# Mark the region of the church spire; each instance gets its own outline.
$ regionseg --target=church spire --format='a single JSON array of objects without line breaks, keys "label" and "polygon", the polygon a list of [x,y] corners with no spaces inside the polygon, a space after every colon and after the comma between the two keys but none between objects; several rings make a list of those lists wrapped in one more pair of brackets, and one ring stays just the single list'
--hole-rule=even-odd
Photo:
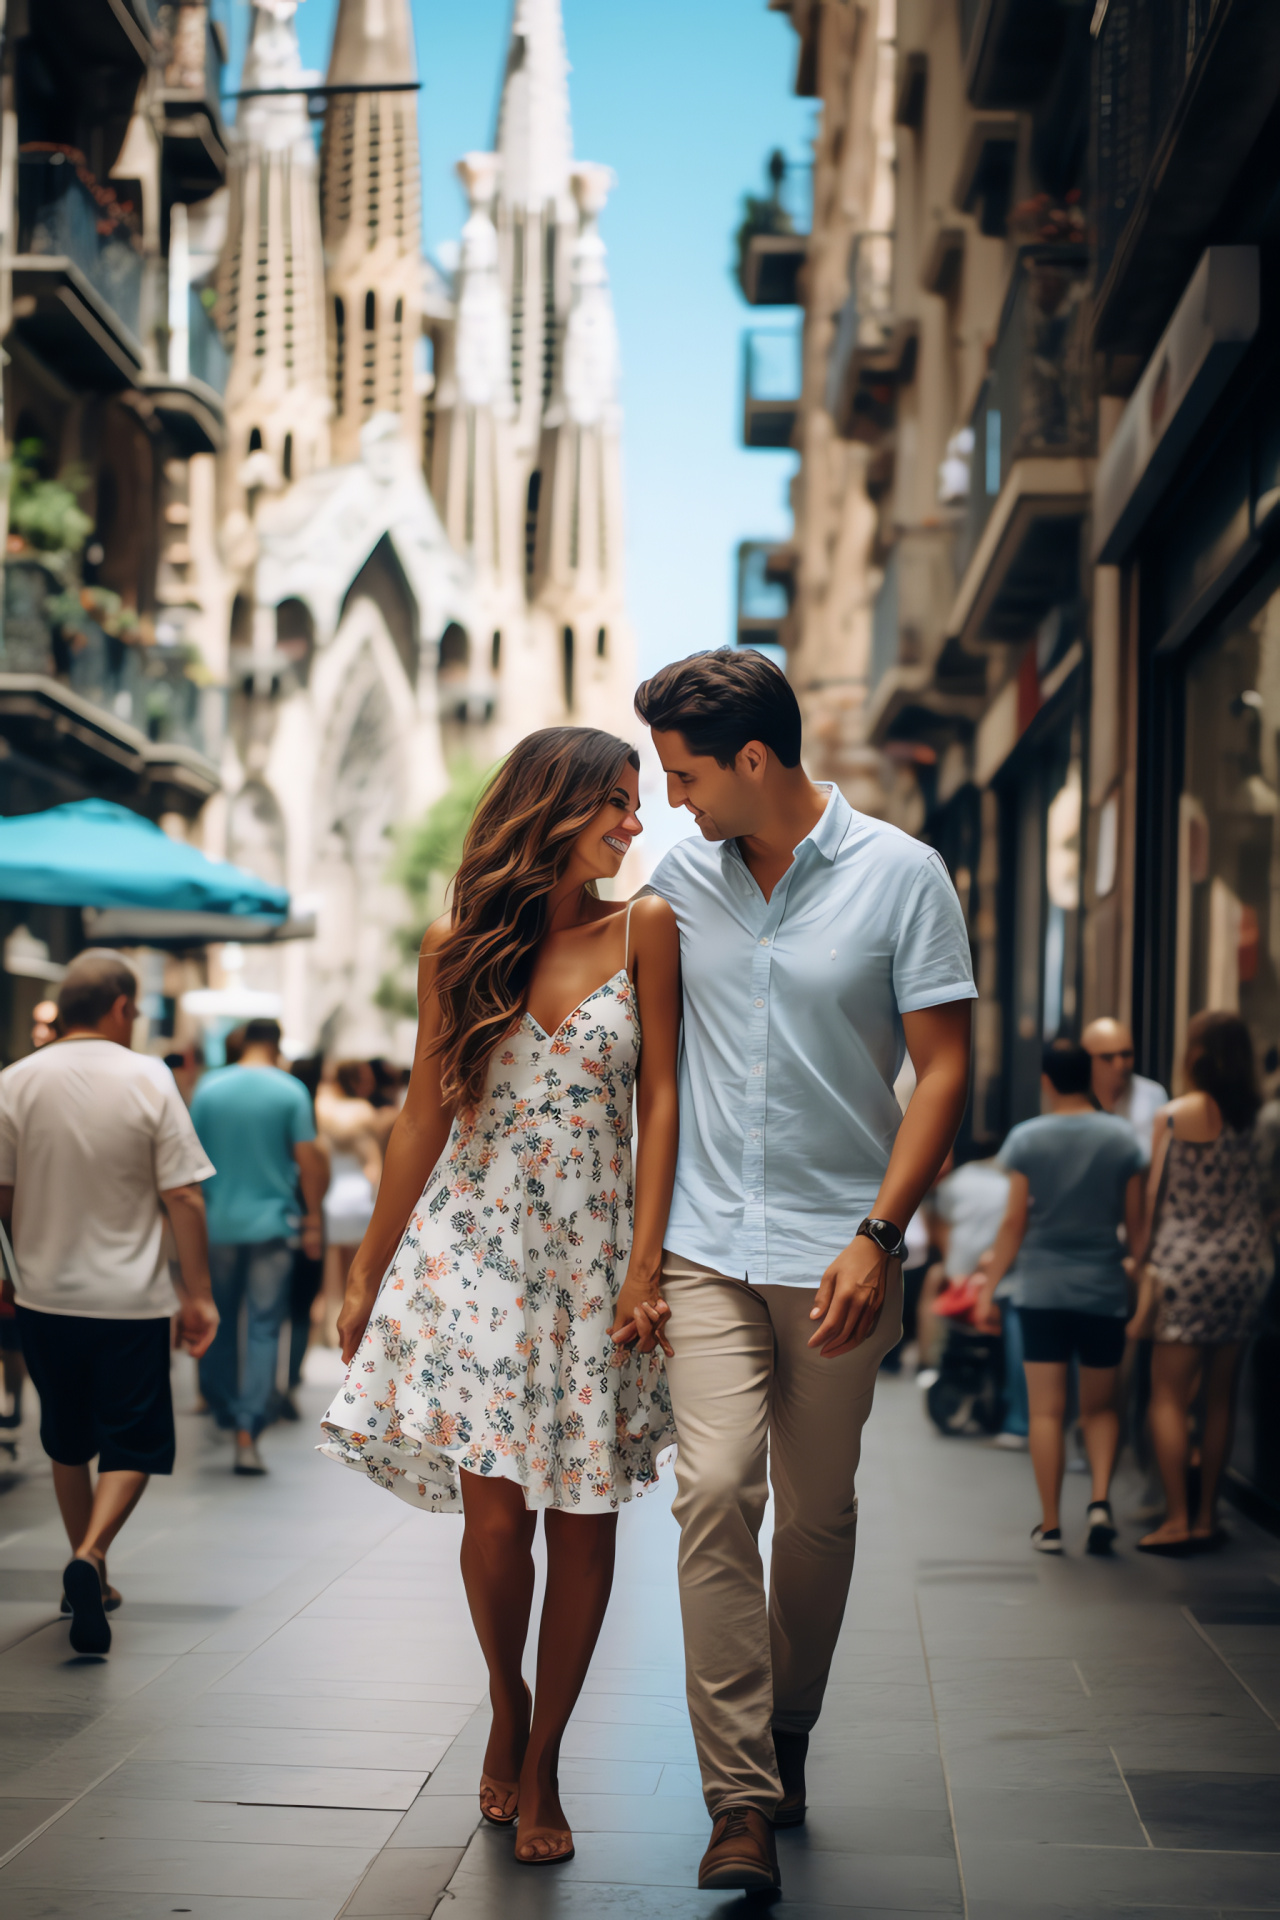
[{"label": "church spire", "polygon": [[565,198],[572,153],[567,57],[559,0],[516,0],[499,111],[496,147],[502,161],[501,196],[509,205],[542,210],[548,202]]},{"label": "church spire", "polygon": [[[406,437],[416,445],[421,439],[421,402],[415,391],[414,365],[422,321],[420,179],[415,93],[405,90],[340,92],[329,97],[322,146],[322,221],[327,265],[334,455],[341,462],[358,457],[360,429],[376,411],[397,414]],[[332,86],[367,88],[414,79],[416,68],[408,0],[340,0],[327,82]]]},{"label": "church spire", "polygon": [[302,68],[294,20],[297,0],[255,0],[242,78],[244,91],[281,89],[244,100],[235,131],[227,239],[219,271],[221,319],[232,352],[226,397],[233,467],[249,497],[325,466],[329,457],[322,249],[316,194],[315,151],[306,107],[305,84],[316,77]]}]

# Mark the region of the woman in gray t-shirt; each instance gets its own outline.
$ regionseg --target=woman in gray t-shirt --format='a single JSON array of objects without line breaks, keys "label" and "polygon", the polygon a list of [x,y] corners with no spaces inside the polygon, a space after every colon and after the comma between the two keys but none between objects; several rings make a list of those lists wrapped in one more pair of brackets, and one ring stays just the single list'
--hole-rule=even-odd
[{"label": "woman in gray t-shirt", "polygon": [[1076,1041],[1055,1040],[1043,1052],[1042,1092],[1048,1112],[1013,1128],[996,1159],[1010,1176],[1010,1201],[991,1258],[978,1316],[980,1325],[992,1318],[995,1287],[1011,1268],[1023,1337],[1030,1412],[1030,1452],[1043,1507],[1043,1518],[1031,1535],[1037,1551],[1061,1553],[1059,1502],[1065,1462],[1064,1424],[1070,1361],[1078,1359],[1081,1424],[1093,1480],[1087,1551],[1109,1553],[1115,1530],[1108,1495],[1119,1435],[1115,1375],[1124,1350],[1130,1293],[1118,1231],[1124,1226],[1131,1246],[1141,1238],[1144,1160],[1140,1146],[1126,1122],[1097,1110],[1090,1095],[1091,1058]]}]

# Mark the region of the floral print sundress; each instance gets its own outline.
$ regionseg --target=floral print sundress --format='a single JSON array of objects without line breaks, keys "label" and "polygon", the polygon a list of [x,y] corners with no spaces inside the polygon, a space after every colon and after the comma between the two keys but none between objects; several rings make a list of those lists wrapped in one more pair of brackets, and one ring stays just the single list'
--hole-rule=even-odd
[{"label": "floral print sundress", "polygon": [[459,1469],[518,1482],[528,1505],[592,1514],[613,1511],[657,1478],[657,1455],[676,1439],[661,1354],[615,1348],[609,1334],[629,1257],[633,1215],[631,1147],[633,1090],[641,1036],[632,982],[621,968],[548,1036],[528,1012],[494,1057],[484,1095],[469,1125],[455,1123],[384,1279],[363,1340],[322,1423],[322,1451],[418,1507],[437,1512],[461,1512]]}]

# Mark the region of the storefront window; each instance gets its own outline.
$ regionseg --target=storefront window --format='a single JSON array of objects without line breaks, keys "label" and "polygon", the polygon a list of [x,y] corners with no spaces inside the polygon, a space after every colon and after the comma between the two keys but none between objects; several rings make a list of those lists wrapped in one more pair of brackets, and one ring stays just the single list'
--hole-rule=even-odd
[{"label": "storefront window", "polygon": [[1184,778],[1178,821],[1179,884],[1175,986],[1175,1060],[1181,1062],[1188,1019],[1205,1008],[1241,1013],[1251,1029],[1260,1061],[1266,1061],[1280,1038],[1280,656],[1280,573],[1279,569],[1192,659],[1187,671]]}]

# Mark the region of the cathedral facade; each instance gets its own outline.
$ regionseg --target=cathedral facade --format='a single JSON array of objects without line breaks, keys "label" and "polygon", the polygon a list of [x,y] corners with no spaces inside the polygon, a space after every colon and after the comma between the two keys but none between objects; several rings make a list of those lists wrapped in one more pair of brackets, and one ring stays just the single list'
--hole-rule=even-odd
[{"label": "cathedral facade", "polygon": [[210,813],[206,844],[289,887],[296,914],[315,914],[316,938],[246,954],[244,984],[281,996],[287,1041],[297,1049],[366,1054],[390,1051],[397,1038],[374,1000],[405,904],[388,877],[394,828],[418,817],[446,790],[454,764],[488,765],[527,731],[549,724],[595,724],[631,736],[635,656],[624,605],[617,340],[598,219],[613,176],[573,158],[566,53],[558,0],[516,0],[493,151],[467,154],[457,167],[469,207],[452,276],[436,269],[422,252],[414,47],[408,0],[339,0],[318,152],[307,105],[320,80],[302,69],[291,0],[255,0],[237,123],[226,230],[212,285],[229,356],[226,451],[220,456],[205,602],[206,655],[224,660],[230,697],[221,797]]}]

